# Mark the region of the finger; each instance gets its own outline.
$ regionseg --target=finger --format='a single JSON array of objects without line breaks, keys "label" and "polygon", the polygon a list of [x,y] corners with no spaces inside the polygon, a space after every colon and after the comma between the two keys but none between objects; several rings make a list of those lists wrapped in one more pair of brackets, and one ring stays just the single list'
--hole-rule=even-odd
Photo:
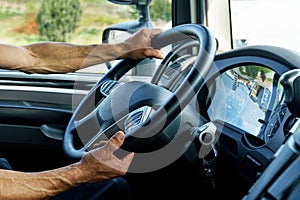
[{"label": "finger", "polygon": [[93,148],[98,148],[103,146],[108,142],[104,141],[100,141],[99,143],[95,143],[93,146]]},{"label": "finger", "polygon": [[112,151],[114,151],[120,147],[123,143],[125,138],[124,132],[123,131],[119,131],[117,132],[111,137],[106,145],[108,149],[109,148]]},{"label": "finger", "polygon": [[164,57],[164,55],[161,50],[160,50],[149,48],[150,49],[146,49],[144,53],[146,57],[150,57],[159,59],[163,59]]},{"label": "finger", "polygon": [[151,34],[151,38],[156,36],[157,35],[163,32],[163,29],[157,28],[153,28]]}]

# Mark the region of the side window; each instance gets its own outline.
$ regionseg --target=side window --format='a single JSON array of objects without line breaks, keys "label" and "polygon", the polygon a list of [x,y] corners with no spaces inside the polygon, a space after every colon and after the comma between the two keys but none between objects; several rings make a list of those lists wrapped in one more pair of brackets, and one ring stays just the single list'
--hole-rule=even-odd
[{"label": "side window", "polygon": [[236,48],[243,46],[260,45],[260,44],[277,46],[288,48],[300,52],[299,39],[300,29],[296,24],[294,19],[299,19],[300,15],[299,9],[300,5],[300,0],[253,0],[249,1],[239,0],[230,0],[230,5],[233,43],[233,47]]},{"label": "side window", "polygon": [[[171,1],[167,0],[115,0],[111,1],[101,1],[101,5],[104,10],[109,6],[109,13],[115,13],[116,19],[118,20],[110,20],[109,15],[107,22],[101,31],[102,33],[101,39],[101,43],[106,43],[113,44],[118,43],[127,39],[140,29],[148,27],[154,27],[158,28],[167,29],[171,28]],[[127,75],[132,76],[128,78],[135,76],[143,76],[150,80],[149,77],[152,76],[158,64],[152,59],[145,59],[134,69],[128,72]],[[115,65],[121,61],[119,60],[113,60],[100,65],[102,73],[105,73]],[[77,71],[78,72],[98,73],[99,66],[94,66]]]},{"label": "side window", "polygon": [[265,119],[268,115],[282,99],[282,88],[278,83],[275,72],[263,66],[245,65],[247,66],[239,66],[226,71],[216,78],[215,83],[215,90],[210,93],[214,94],[212,97],[210,106],[208,110],[208,114],[211,120],[221,120],[247,131],[249,133],[256,136],[258,135],[262,125],[260,121]]},{"label": "side window", "polygon": [[[123,41],[131,35],[133,30],[145,27],[159,27],[165,29],[171,28],[172,8],[170,0],[81,0],[73,1],[70,4],[52,3],[58,0],[48,1],[24,0],[0,0],[0,26],[1,42],[16,45],[27,45],[32,43],[48,41],[65,42],[76,44],[97,44],[102,43],[103,34],[108,28],[115,27],[117,30],[113,32],[109,42],[116,42]],[[78,70],[77,72],[84,73],[94,73],[95,76],[103,74],[109,70],[105,63]],[[150,74],[146,66],[141,73],[138,68],[134,74]]]}]

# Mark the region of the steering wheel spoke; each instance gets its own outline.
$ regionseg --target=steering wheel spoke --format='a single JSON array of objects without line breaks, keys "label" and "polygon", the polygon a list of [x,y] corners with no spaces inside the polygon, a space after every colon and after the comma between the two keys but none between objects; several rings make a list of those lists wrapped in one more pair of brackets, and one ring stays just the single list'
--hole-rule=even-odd
[{"label": "steering wheel spoke", "polygon": [[148,106],[144,106],[133,111],[126,115],[116,122],[104,130],[100,129],[99,130],[89,141],[88,140],[84,146],[84,149],[88,149],[89,150],[94,148],[95,144],[99,143],[99,142],[108,140],[115,132],[119,130],[123,130],[126,132],[128,132],[134,129],[139,127],[148,119],[150,115],[153,110],[152,108]]},{"label": "steering wheel spoke", "polygon": [[87,143],[93,136],[99,132],[101,132],[101,125],[100,127],[101,122],[99,122],[97,115],[97,111],[98,111],[97,109],[95,110],[83,118],[74,122],[75,128],[76,126],[76,131],[80,136],[80,140],[81,140],[83,144]]},{"label": "steering wheel spoke", "polygon": [[116,88],[121,84],[120,82],[113,80],[107,80],[101,85],[100,90],[101,94],[105,96],[106,97]]}]

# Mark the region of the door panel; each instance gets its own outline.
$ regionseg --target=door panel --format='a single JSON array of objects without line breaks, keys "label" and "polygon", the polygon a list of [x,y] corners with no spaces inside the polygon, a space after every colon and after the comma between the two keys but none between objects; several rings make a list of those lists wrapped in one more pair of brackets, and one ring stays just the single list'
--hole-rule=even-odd
[{"label": "door panel", "polygon": [[15,170],[28,171],[37,171],[45,169],[49,169],[67,164],[69,162],[64,155],[62,148],[62,140],[65,128],[74,110],[84,96],[99,78],[94,76],[89,77],[81,76],[80,78],[75,74],[42,75],[36,74],[26,74],[19,72],[0,71],[0,156],[7,158]]}]

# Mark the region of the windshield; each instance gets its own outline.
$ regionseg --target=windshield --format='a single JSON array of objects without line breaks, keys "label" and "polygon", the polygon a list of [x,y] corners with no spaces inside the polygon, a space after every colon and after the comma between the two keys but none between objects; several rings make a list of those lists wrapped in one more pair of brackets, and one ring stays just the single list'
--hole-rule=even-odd
[{"label": "windshield", "polygon": [[233,47],[236,48],[248,45],[270,45],[282,47],[294,50],[300,52],[300,27],[297,21],[300,17],[300,1],[298,0],[231,0],[232,35],[233,39]]}]

